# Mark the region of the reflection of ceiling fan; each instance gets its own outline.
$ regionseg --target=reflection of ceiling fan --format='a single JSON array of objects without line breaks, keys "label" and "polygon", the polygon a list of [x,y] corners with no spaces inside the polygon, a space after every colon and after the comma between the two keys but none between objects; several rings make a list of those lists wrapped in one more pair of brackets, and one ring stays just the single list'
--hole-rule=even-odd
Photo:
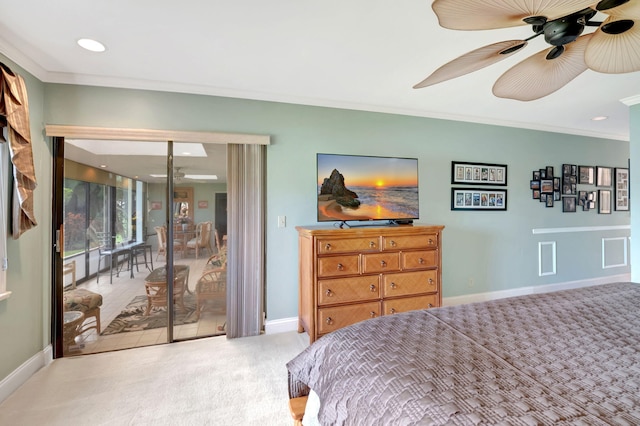
[{"label": "reflection of ceiling fan", "polygon": [[[603,0],[596,4],[594,0],[435,0],[432,5],[442,27],[460,30],[480,30],[504,28],[531,24],[534,35],[523,40],[509,40],[488,45],[467,53],[440,67],[414,88],[426,87],[473,72],[500,61],[525,47],[529,40],[542,35],[551,47],[529,57],[505,72],[493,85],[493,94],[498,97],[526,101],[535,100],[555,92],[587,69],[605,73],[626,73],[640,70],[640,0]],[[608,15],[604,22],[591,21],[599,11]],[[594,33],[581,35],[586,27],[598,27]]]},{"label": "reflection of ceiling fan", "polygon": [[173,178],[174,176],[174,181],[178,181],[182,180],[186,176],[184,172],[181,171],[182,167],[175,167],[174,169]]}]

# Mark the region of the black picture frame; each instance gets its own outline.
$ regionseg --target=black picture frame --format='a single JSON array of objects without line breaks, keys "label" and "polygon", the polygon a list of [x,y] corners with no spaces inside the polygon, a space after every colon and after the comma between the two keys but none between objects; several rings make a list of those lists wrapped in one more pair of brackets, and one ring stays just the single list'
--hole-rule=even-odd
[{"label": "black picture frame", "polygon": [[563,196],[568,195],[574,196],[577,195],[577,166],[572,164],[563,164],[562,169],[562,185],[561,192]]},{"label": "black picture frame", "polygon": [[612,202],[611,197],[611,190],[598,190],[598,214],[611,214],[611,206]]},{"label": "black picture frame", "polygon": [[471,210],[476,211],[507,211],[507,190],[496,188],[469,188],[451,187],[451,211]]},{"label": "black picture frame", "polygon": [[507,173],[508,169],[506,164],[481,163],[464,162],[460,161],[452,161],[451,166],[451,184],[478,185],[484,185],[507,186]]},{"label": "black picture frame", "polygon": [[629,201],[629,193],[630,195],[629,186],[630,181],[629,178],[629,168],[615,168],[614,171],[615,184],[614,188],[615,192],[614,203],[614,209],[617,211],[629,211],[630,204]]},{"label": "black picture frame", "polygon": [[539,190],[540,188],[541,193],[549,194],[553,194],[554,190],[554,183],[553,179],[543,179],[541,180],[540,181],[540,185]]},{"label": "black picture frame", "polygon": [[576,212],[576,197],[570,196],[566,196],[562,197],[563,212]]},{"label": "black picture frame", "polygon": [[578,184],[582,184],[593,185],[595,180],[594,177],[595,177],[594,166],[590,166],[580,165],[578,168]]},{"label": "black picture frame", "polygon": [[612,168],[603,166],[596,166],[596,187],[612,187]]}]

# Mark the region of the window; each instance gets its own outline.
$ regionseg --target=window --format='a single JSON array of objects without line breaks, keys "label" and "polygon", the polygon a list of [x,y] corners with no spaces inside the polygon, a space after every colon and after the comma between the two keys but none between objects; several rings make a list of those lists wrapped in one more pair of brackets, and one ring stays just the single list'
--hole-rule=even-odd
[{"label": "window", "polygon": [[[8,171],[10,167],[8,143],[0,143],[0,300],[8,298],[12,292],[7,291],[7,270],[8,266],[7,251],[8,220],[8,216],[10,212],[8,198],[9,190],[8,186],[9,178],[9,173]],[[6,129],[4,134],[6,135]]]}]

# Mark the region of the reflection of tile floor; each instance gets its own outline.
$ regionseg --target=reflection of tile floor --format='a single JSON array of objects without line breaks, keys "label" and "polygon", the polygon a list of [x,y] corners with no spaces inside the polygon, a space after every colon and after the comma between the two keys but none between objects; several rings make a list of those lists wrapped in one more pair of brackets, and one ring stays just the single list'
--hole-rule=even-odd
[{"label": "reflection of tile floor", "polygon": [[[141,266],[138,273],[134,268],[134,279],[130,278],[129,272],[121,272],[119,277],[113,276],[113,284],[109,283],[108,273],[102,276],[99,285],[94,278],[77,286],[103,295],[103,304],[101,308],[101,330],[105,329],[111,322],[135,296],[145,295],[144,280],[150,271]],[[127,332],[104,336],[99,336],[93,328],[75,339],[79,348],[73,348],[69,355],[73,355],[93,353],[166,343],[167,337],[167,331],[165,327],[135,332]],[[225,334],[217,328],[223,326],[226,320],[225,312],[220,309],[204,309],[198,322],[174,327],[174,340]],[[186,264],[190,265],[189,284],[189,290],[194,291],[198,279],[205,265],[208,256],[196,260],[193,255],[185,259],[176,259],[175,264]],[[162,266],[164,260],[161,256],[159,263],[154,258],[154,267]]]}]

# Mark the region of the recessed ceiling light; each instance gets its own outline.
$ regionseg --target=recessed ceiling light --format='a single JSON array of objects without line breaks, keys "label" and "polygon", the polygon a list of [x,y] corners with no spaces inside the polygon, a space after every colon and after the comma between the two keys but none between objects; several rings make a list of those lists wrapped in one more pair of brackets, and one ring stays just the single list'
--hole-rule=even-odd
[{"label": "recessed ceiling light", "polygon": [[597,116],[590,119],[593,121],[602,121],[608,119],[608,116]]},{"label": "recessed ceiling light", "polygon": [[103,44],[95,40],[86,38],[82,38],[84,39],[79,39],[77,42],[81,47],[87,50],[94,52],[103,52],[107,49],[106,48]]},{"label": "recessed ceiling light", "polygon": [[107,165],[102,164],[101,166],[100,164],[100,168],[107,168]]}]

